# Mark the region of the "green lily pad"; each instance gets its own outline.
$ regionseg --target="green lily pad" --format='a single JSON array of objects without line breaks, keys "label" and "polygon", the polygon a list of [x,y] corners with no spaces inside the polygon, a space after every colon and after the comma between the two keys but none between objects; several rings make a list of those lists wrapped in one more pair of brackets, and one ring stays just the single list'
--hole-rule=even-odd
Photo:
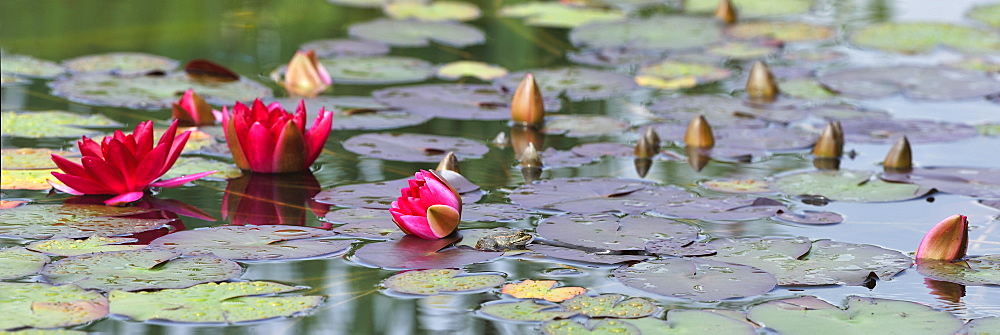
[{"label": "green lily pad", "polygon": [[70,71],[76,73],[111,73],[119,75],[134,75],[147,73],[153,71],[171,71],[178,67],[179,62],[173,59],[161,56],[143,53],[127,52],[114,52],[112,53],[98,54],[78,57],[64,61],[63,65]]},{"label": "green lily pad", "polygon": [[[359,56],[349,57],[342,56],[333,58],[323,58],[319,60],[320,64],[325,67],[335,84],[348,84],[381,85],[418,82],[423,81],[433,76],[435,68],[432,64],[426,61],[410,57],[388,56]],[[288,65],[284,65],[271,72],[270,77],[280,83],[284,81],[284,76]]]},{"label": "green lily pad", "polygon": [[0,309],[0,314],[5,315],[0,320],[0,330],[5,330],[26,327],[46,328],[65,327],[86,323],[103,318],[108,314],[108,299],[99,293],[85,290],[75,285],[54,286],[41,283],[16,283],[0,282],[0,292],[4,292]]},{"label": "green lily pad", "polygon": [[560,134],[570,137],[583,137],[619,134],[623,132],[628,128],[628,124],[617,118],[605,116],[585,115],[555,115],[547,118],[545,125],[541,132],[552,135]]},{"label": "green lily pad", "polygon": [[54,178],[51,173],[54,172],[62,172],[58,169],[44,169],[22,170],[0,170],[0,189],[46,190],[53,188],[46,181]]},{"label": "green lily pad", "polygon": [[924,168],[916,168],[906,173],[883,174],[881,179],[889,181],[915,184],[927,188],[933,188],[940,192],[955,194],[979,198],[1000,198],[1000,169],[979,168],[971,167],[928,167]]},{"label": "green lily pad", "polygon": [[141,292],[111,291],[108,298],[111,303],[110,313],[125,316],[137,321],[160,320],[195,323],[233,323],[301,315],[319,305],[323,300],[323,296],[258,296],[277,294],[300,290],[303,288],[271,282],[254,281],[242,282],[206,283],[182,289],[171,289],[152,292]]},{"label": "green lily pad", "polygon": [[469,293],[482,291],[502,285],[506,279],[501,275],[495,274],[463,274],[463,271],[452,269],[429,269],[403,272],[392,276],[384,280],[382,285],[389,289],[400,293],[420,295],[435,295],[443,293]]},{"label": "green lily pad", "polygon": [[849,170],[841,170],[837,171],[815,171],[791,174],[780,177],[773,181],[772,186],[784,194],[793,195],[821,195],[831,200],[851,202],[882,202],[907,200],[921,197],[929,192],[930,188],[910,184],[894,183],[889,183],[873,177],[874,172]]},{"label": "green lily pad", "polygon": [[49,257],[43,254],[33,252],[23,247],[17,246],[0,249],[0,279],[14,279],[34,274],[38,272],[44,265],[50,261]]},{"label": "green lily pad", "polygon": [[453,47],[459,48],[473,45],[482,44],[485,40],[485,34],[479,29],[469,25],[449,22],[436,22],[402,21],[387,19],[376,19],[376,20],[354,24],[349,29],[349,34],[354,37],[382,42],[392,46],[405,47],[422,47],[430,45],[431,41]]},{"label": "green lily pad", "polygon": [[542,330],[545,334],[560,335],[592,334],[595,335],[635,335],[642,334],[641,330],[630,323],[615,319],[600,319],[596,320],[588,320],[585,325],[576,321],[568,320],[554,320],[546,322],[542,326]]},{"label": "green lily pad", "polygon": [[439,162],[445,153],[454,152],[459,158],[478,158],[490,151],[486,145],[476,141],[463,138],[420,134],[370,133],[352,137],[343,142],[344,149],[362,155],[388,160],[415,162]]},{"label": "green lily pad", "polygon": [[448,63],[443,65],[437,70],[436,74],[438,78],[454,80],[467,76],[477,78],[486,81],[488,81],[506,76],[508,73],[507,69],[500,66],[488,64],[483,62],[473,61],[463,61],[465,60]]},{"label": "green lily pad", "polygon": [[482,305],[478,312],[489,316],[509,321],[546,321],[559,318],[567,318],[580,313],[575,311],[567,311],[560,305],[539,303],[532,299],[528,299],[514,302],[505,301],[491,302]]},{"label": "green lily pad", "polygon": [[759,269],[750,266],[697,258],[690,259],[679,258],[646,261],[627,266],[623,266],[613,271],[614,278],[629,287],[670,297],[706,301],[710,301],[759,295],[767,292],[774,288],[777,282],[774,276]]},{"label": "green lily pad", "polygon": [[801,99],[816,100],[824,100],[831,99],[837,96],[836,94],[830,91],[817,81],[815,79],[807,78],[795,78],[797,79],[792,79],[780,81],[779,84],[781,94]]},{"label": "green lily pad", "polygon": [[861,285],[872,271],[880,278],[888,278],[912,266],[912,260],[902,253],[872,245],[836,242],[828,240],[820,240],[813,242],[803,238],[742,238],[738,239],[720,239],[707,243],[717,250],[716,254],[707,258],[712,260],[752,266],[774,275],[778,280],[778,285],[834,285],[838,284]]},{"label": "green lily pad", "polygon": [[916,22],[886,22],[863,27],[850,36],[851,42],[864,47],[869,47],[899,53],[921,53],[928,52],[939,46],[945,46],[962,52],[973,53],[995,53],[1000,51],[1000,36],[994,31],[962,26],[946,23]]},{"label": "green lily pad", "polygon": [[51,79],[67,71],[62,66],[54,62],[40,59],[25,55],[4,55],[0,60],[0,72],[5,74],[18,76]]},{"label": "green lily pad", "polygon": [[715,20],[681,16],[655,16],[646,18],[621,21],[596,23],[575,28],[571,31],[569,37],[574,46],[592,48],[608,48],[621,47],[650,50],[679,50],[700,48],[718,42],[722,40],[722,34]]},{"label": "green lily pad", "polygon": [[134,238],[91,236],[84,240],[67,239],[63,238],[32,242],[27,247],[28,249],[47,254],[59,256],[73,256],[101,252],[112,251],[135,250],[143,249],[148,246],[144,245],[124,244],[139,241]]},{"label": "green lily pad", "polygon": [[474,20],[480,17],[481,13],[479,9],[476,5],[470,3],[453,1],[438,1],[432,2],[405,1],[401,2],[390,2],[383,6],[383,10],[388,17],[399,20],[412,19],[420,21],[442,22],[445,21],[467,21]]},{"label": "green lily pad", "polygon": [[912,302],[886,299],[851,296],[846,299],[846,308],[842,309],[811,296],[772,301],[752,307],[747,313],[750,320],[784,334],[870,334],[885,333],[887,329],[900,334],[952,334],[963,327],[963,322],[948,312],[936,310],[928,306]]},{"label": "green lily pad", "polygon": [[988,317],[970,320],[962,331],[958,332],[964,334],[987,334],[993,330],[1000,329],[1000,317],[996,316]]},{"label": "green lily pad", "polygon": [[985,4],[974,6],[969,9],[966,14],[969,18],[1000,29],[1000,3],[996,3],[990,4]]},{"label": "green lily pad", "polygon": [[[441,84],[430,84],[387,88],[375,91],[371,95],[379,102],[400,109],[417,114],[440,118],[467,120],[509,120],[511,116],[509,105],[512,97],[489,85]],[[556,111],[562,108],[557,97],[553,96],[548,98],[543,98],[545,111]],[[513,92],[514,85],[508,92]]]},{"label": "green lily pad", "polygon": [[389,46],[383,43],[375,41],[347,39],[324,39],[304,43],[298,48],[301,50],[313,50],[318,58],[347,57],[371,56],[387,54],[390,50]]},{"label": "green lily pad", "polygon": [[839,70],[822,73],[819,77],[819,81],[830,90],[848,96],[860,98],[880,98],[900,93],[912,99],[927,100],[949,100],[982,98],[987,95],[1000,91],[1000,81],[980,73],[959,70],[942,67],[892,66],[877,68],[858,68]]},{"label": "green lily pad", "polygon": [[29,205],[0,211],[0,236],[43,239],[52,238],[82,238],[96,235],[109,236],[136,233],[156,229],[174,220],[172,219],[158,219],[132,218],[127,216],[155,212],[154,210],[132,207],[118,207],[99,205]]},{"label": "green lily pad", "polygon": [[[717,55],[733,59],[742,60],[750,60],[764,58],[779,51],[778,47],[772,45],[768,45],[757,43],[742,42],[736,41],[732,41],[709,47],[706,51],[710,54]],[[781,88],[784,92],[784,87]]]},{"label": "green lily pad", "polygon": [[626,299],[624,295],[618,294],[602,294],[595,297],[584,295],[579,295],[561,303],[566,310],[573,311],[577,311],[592,318],[603,317],[628,318],[640,318],[648,316],[658,311],[659,307],[651,301],[645,298],[635,297]]},{"label": "green lily pad", "polygon": [[632,334],[702,334],[707,333],[756,335],[755,326],[741,317],[732,317],[718,311],[673,309],[667,312],[667,321],[652,317],[636,319],[609,319],[589,320],[587,326],[568,320],[555,320],[544,323],[541,329],[547,334],[588,334],[585,330],[590,330],[589,334],[617,334],[623,335]]},{"label": "green lily pad", "polygon": [[971,257],[963,261],[955,262],[951,262],[927,260],[921,260],[917,265],[918,272],[929,278],[937,280],[950,282],[965,285],[1000,285],[1000,255],[986,255],[988,256]]},{"label": "green lily pad", "polygon": [[3,111],[0,115],[0,132],[5,136],[36,138],[56,137],[61,138],[77,138],[81,136],[101,133],[98,131],[78,127],[101,127],[120,126],[122,125],[100,114],[84,115],[61,111],[36,111],[26,112]]},{"label": "green lily pad", "polygon": [[619,10],[573,6],[555,2],[527,2],[502,7],[499,13],[500,17],[512,17],[525,19],[525,24],[531,26],[562,28],[572,28],[595,22],[613,21],[625,18],[625,14]]},{"label": "green lily pad", "polygon": [[766,38],[779,40],[785,42],[795,42],[824,40],[833,36],[834,32],[832,28],[825,26],[801,22],[779,21],[757,21],[753,22],[742,22],[730,27],[726,30],[726,34],[738,39],[753,39]]},{"label": "green lily pad", "polygon": [[151,109],[168,108],[181,97],[186,90],[192,89],[204,97],[208,103],[216,105],[230,105],[235,101],[247,102],[259,98],[267,98],[273,95],[271,89],[244,76],[237,81],[225,82],[210,82],[194,80],[184,72],[169,72],[163,75],[130,76],[126,77],[99,73],[76,75],[56,80],[52,84],[52,94],[62,96],[72,101],[88,105]]},{"label": "green lily pad", "polygon": [[11,148],[0,150],[0,164],[4,170],[22,170],[45,169],[56,169],[57,167],[51,158],[52,153],[71,159],[75,153],[70,151],[64,151],[41,148]]},{"label": "green lily pad", "polygon": [[183,288],[202,283],[230,280],[242,274],[242,267],[236,262],[211,255],[177,258],[181,254],[164,250],[132,250],[107,252],[68,257],[47,265],[41,272],[51,283],[62,284],[71,283],[85,288],[98,289],[105,291],[118,290],[136,291],[150,289]]},{"label": "green lily pad", "polygon": [[606,250],[622,251],[627,250],[645,250],[646,241],[652,241],[668,239],[684,244],[694,241],[697,237],[698,229],[692,226],[672,220],[656,217],[640,215],[631,215],[620,218],[614,215],[602,214],[586,215],[554,216],[539,223],[536,230],[539,235],[549,240],[590,249],[595,251]]},{"label": "green lily pad", "polygon": [[500,79],[497,83],[508,91],[513,92],[526,74],[531,73],[536,81],[544,97],[555,98],[563,94],[570,100],[574,101],[585,100],[598,100],[627,94],[637,86],[631,77],[614,71],[596,70],[582,67],[570,66],[558,68],[536,69],[517,72]]},{"label": "green lily pad", "polygon": [[[810,0],[770,0],[766,1],[744,0],[733,0],[732,5],[736,10],[740,18],[746,18],[768,16],[778,16],[807,13],[814,2]],[[686,0],[684,3],[684,11],[689,13],[710,14],[714,12],[719,2],[716,0]]]},{"label": "green lily pad", "polygon": [[731,70],[702,63],[683,62],[671,60],[665,60],[660,62],[639,68],[637,75],[636,80],[640,85],[664,89],[682,89],[725,79],[731,75]]},{"label": "green lily pad", "polygon": [[189,175],[206,171],[217,170],[217,172],[207,176],[213,179],[233,179],[243,176],[243,172],[233,164],[199,157],[181,157],[176,160],[174,165],[160,179],[168,179],[178,177],[184,175]]},{"label": "green lily pad", "polygon": [[213,254],[220,257],[237,260],[282,260],[306,258],[346,252],[355,240],[314,239],[320,237],[329,237],[338,235],[334,232],[316,228],[279,225],[262,225],[260,226],[226,226],[180,231],[158,238],[150,243],[150,248],[174,251],[188,256],[209,255]]},{"label": "green lily pad", "polygon": [[698,184],[701,186],[711,190],[720,192],[744,194],[745,193],[764,193],[773,192],[766,181],[750,179],[718,179],[714,180],[707,180]]}]

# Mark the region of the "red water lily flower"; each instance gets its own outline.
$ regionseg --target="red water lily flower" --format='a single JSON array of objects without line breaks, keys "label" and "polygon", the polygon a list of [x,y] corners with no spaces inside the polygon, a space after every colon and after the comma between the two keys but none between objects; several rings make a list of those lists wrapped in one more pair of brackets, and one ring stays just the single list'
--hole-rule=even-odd
[{"label": "red water lily flower", "polygon": [[110,194],[115,196],[103,202],[109,205],[120,205],[135,201],[143,197],[145,191],[152,187],[176,187],[216,172],[215,170],[159,181],[155,181],[171,168],[180,154],[190,135],[190,130],[176,136],[177,122],[175,120],[154,147],[152,120],[138,123],[133,133],[127,135],[118,129],[113,136],[106,136],[100,144],[85,136],[77,143],[82,155],[82,165],[57,155],[52,155],[52,159],[62,172],[51,172],[62,184],[50,181],[50,185],[63,192],[76,195],[93,194]]},{"label": "red water lily flower", "polygon": [[449,235],[456,229],[460,221],[461,213],[461,198],[454,188],[442,177],[433,171],[421,170],[415,174],[415,178],[408,180],[409,186],[401,189],[402,196],[391,204],[390,212],[396,225],[406,233],[430,240],[438,239]]},{"label": "red water lily flower", "polygon": [[212,125],[218,120],[211,106],[207,103],[203,97],[196,93],[192,89],[188,89],[179,101],[172,103],[172,117],[178,120],[181,126],[189,126]]},{"label": "red water lily flower", "polygon": [[331,130],[333,115],[332,111],[320,110],[310,129],[305,129],[306,113],[304,101],[300,101],[295,113],[290,115],[277,101],[265,106],[258,98],[250,107],[238,102],[233,106],[231,114],[223,105],[223,122],[225,135],[236,165],[242,169],[262,173],[279,173],[307,171],[309,167],[317,158],[321,152]]}]

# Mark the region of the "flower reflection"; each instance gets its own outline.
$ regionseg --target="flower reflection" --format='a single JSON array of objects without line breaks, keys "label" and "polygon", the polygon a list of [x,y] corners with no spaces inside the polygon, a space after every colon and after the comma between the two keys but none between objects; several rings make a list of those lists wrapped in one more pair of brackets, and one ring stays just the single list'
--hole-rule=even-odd
[{"label": "flower reflection", "polygon": [[[235,225],[271,225],[276,224],[305,226],[310,210],[314,216],[324,216],[330,207],[315,201],[313,197],[320,192],[321,188],[315,176],[310,172],[287,174],[271,174],[251,173],[242,177],[229,180],[223,200],[222,209],[223,219]],[[323,223],[322,228],[326,229],[330,228],[330,223]]]}]

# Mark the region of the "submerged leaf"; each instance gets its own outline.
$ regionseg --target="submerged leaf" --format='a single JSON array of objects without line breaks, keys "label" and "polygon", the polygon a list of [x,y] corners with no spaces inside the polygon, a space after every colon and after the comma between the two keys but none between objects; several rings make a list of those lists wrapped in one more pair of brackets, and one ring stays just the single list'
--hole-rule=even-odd
[{"label": "submerged leaf", "polygon": [[110,292],[111,313],[125,316],[138,321],[145,321],[153,319],[195,323],[233,323],[299,315],[318,306],[323,300],[322,296],[258,296],[277,294],[300,290],[303,288],[271,282],[254,281],[246,282],[207,283],[182,289],[170,289],[153,292],[129,292],[117,290]]}]

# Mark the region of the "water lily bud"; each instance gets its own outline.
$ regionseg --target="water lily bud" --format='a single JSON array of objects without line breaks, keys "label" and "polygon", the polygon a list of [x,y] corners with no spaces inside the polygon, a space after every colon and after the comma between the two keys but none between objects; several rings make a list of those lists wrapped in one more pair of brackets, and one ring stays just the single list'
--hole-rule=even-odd
[{"label": "water lily bud", "polygon": [[313,50],[306,51],[298,50],[288,65],[284,79],[284,86],[290,95],[301,97],[314,97],[322,92],[332,84],[332,79],[327,71],[318,61]]},{"label": "water lily bud", "polygon": [[516,157],[523,155],[524,148],[526,148],[529,143],[533,143],[535,148],[539,148],[543,147],[544,143],[545,134],[541,133],[536,127],[528,127],[521,125],[513,125],[510,130],[510,143],[514,150]]},{"label": "water lily bud", "polygon": [[507,137],[506,133],[501,131],[491,140],[491,143],[497,146],[501,147],[505,147],[507,146],[509,141]]},{"label": "water lily bud", "polygon": [[734,24],[737,20],[737,14],[730,0],[720,0],[720,1],[714,13],[714,17],[719,20],[727,24]]},{"label": "water lily bud", "polygon": [[172,103],[172,117],[178,120],[180,126],[186,127],[204,125],[214,125],[215,119],[212,108],[204,99],[203,97],[196,93],[192,89],[188,89],[179,101]]},{"label": "water lily bud", "polygon": [[650,169],[652,164],[652,160],[647,158],[635,158],[634,160],[634,164],[637,173],[640,177],[644,178]]},{"label": "water lily bud", "polygon": [[886,171],[906,171],[912,169],[912,155],[910,145],[906,136],[903,136],[891,147],[884,161],[883,166]]},{"label": "water lily bud", "polygon": [[[656,155],[659,151],[659,142],[653,142],[653,137],[642,136],[639,140],[636,145],[634,152],[635,157],[642,159],[648,159]],[[657,137],[654,131],[653,136]]]},{"label": "water lily bud", "polygon": [[705,148],[689,146],[684,148],[687,156],[687,160],[690,166],[697,172],[704,168],[710,160],[710,148]]},{"label": "water lily bud", "polygon": [[840,131],[840,138],[838,139],[838,135],[839,122],[831,122],[826,125],[816,142],[813,149],[813,156],[820,158],[839,158],[843,153],[843,144],[844,146],[842,131]]},{"label": "water lily bud", "polygon": [[775,100],[779,92],[779,89],[773,76],[766,64],[761,61],[757,61],[751,68],[745,89],[748,95],[751,100],[771,102]]},{"label": "water lily bud", "polygon": [[711,127],[707,121],[703,116],[699,115],[692,119],[689,123],[684,139],[685,144],[690,147],[706,148],[710,148],[714,146],[714,138]]},{"label": "water lily bud", "polygon": [[841,161],[839,158],[830,158],[814,157],[813,162],[814,167],[819,170],[839,170],[839,168]]},{"label": "water lily bud", "polygon": [[923,238],[918,247],[916,254],[917,261],[926,260],[954,261],[965,256],[968,244],[968,221],[966,216],[957,214],[949,217],[936,224]]},{"label": "water lily bud", "polygon": [[455,156],[454,152],[448,152],[442,159],[439,164],[435,170],[438,171],[447,170],[456,172],[461,173],[459,168],[458,161],[457,157]]},{"label": "water lily bud", "polygon": [[518,86],[514,94],[511,104],[512,119],[515,124],[526,125],[534,127],[541,126],[544,122],[544,106],[540,89],[534,79],[532,74],[527,74]]},{"label": "water lily bud", "polygon": [[520,157],[520,165],[523,167],[542,167],[543,165],[541,158],[534,145],[534,144],[529,142],[523,151]]},{"label": "water lily bud", "polygon": [[443,177],[432,171],[421,170],[415,174],[414,178],[408,180],[408,186],[401,189],[401,197],[391,203],[390,212],[393,218],[393,222],[404,232],[424,239],[433,240],[439,239],[449,235],[456,230],[461,220],[462,205],[460,196],[455,190]]}]

